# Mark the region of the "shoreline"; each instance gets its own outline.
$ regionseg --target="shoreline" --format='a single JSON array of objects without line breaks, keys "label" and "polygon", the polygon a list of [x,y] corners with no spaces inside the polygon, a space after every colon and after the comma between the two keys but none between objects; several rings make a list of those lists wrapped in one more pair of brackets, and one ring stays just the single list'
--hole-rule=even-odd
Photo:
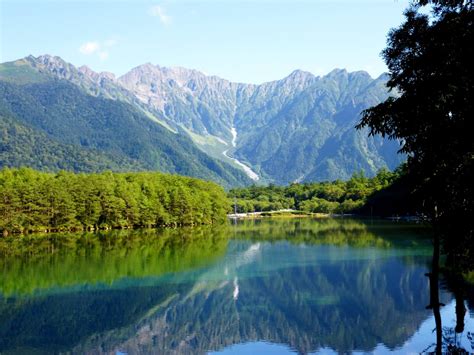
[{"label": "shoreline", "polygon": [[424,221],[424,219],[417,216],[413,216],[409,215],[405,216],[372,216],[353,214],[342,214],[320,213],[315,213],[289,209],[282,210],[239,213],[228,214],[227,218],[231,220],[246,219],[272,218],[276,217],[283,218],[338,218],[349,217],[366,219],[364,218],[371,218],[382,219],[395,222],[410,222],[419,223]]},{"label": "shoreline", "polygon": [[238,213],[228,214],[227,218],[232,220],[243,219],[272,218],[270,217],[293,218],[305,217],[328,218],[336,215],[325,213],[313,213],[295,210],[289,209],[282,209],[284,210],[268,211],[251,212],[243,213]]}]

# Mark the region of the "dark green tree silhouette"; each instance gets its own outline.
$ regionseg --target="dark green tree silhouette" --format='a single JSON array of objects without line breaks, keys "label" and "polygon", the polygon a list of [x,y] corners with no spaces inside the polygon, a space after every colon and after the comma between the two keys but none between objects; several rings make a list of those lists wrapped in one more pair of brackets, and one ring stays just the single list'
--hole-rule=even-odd
[{"label": "dark green tree silhouette", "polygon": [[372,135],[380,134],[401,141],[401,151],[408,155],[407,172],[413,179],[415,192],[421,203],[423,211],[431,220],[440,238],[450,264],[467,269],[474,269],[473,220],[474,212],[473,199],[473,184],[474,142],[469,122],[473,119],[473,24],[473,11],[472,0],[419,0],[412,3],[405,13],[405,20],[399,28],[391,30],[388,36],[388,45],[382,54],[389,69],[388,85],[394,95],[382,103],[363,112],[358,128],[368,126]]}]

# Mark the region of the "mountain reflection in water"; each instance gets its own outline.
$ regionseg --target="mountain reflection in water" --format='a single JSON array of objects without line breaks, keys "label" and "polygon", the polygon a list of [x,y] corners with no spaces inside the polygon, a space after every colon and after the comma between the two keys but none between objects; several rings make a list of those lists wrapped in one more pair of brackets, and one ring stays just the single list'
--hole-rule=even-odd
[{"label": "mountain reflection in water", "polygon": [[[433,349],[435,337],[432,311],[425,308],[430,302],[429,280],[424,274],[429,271],[432,249],[428,230],[420,226],[344,219],[336,220],[294,219],[246,221],[224,227],[169,230],[126,231],[94,234],[69,234],[26,236],[26,240],[5,237],[0,243],[2,273],[0,279],[0,353],[128,353],[191,354],[213,352],[236,353],[335,352],[370,351],[407,353]],[[445,336],[468,351],[474,351],[471,343],[474,330],[472,289],[465,285],[463,293],[467,308],[462,333],[455,333],[456,318],[454,297],[448,287],[440,292],[440,301],[447,305],[441,309]]]}]

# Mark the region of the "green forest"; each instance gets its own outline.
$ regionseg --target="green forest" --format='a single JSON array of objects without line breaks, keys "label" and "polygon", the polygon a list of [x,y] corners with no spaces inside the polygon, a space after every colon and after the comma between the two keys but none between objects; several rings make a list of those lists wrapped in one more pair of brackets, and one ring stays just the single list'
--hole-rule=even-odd
[{"label": "green forest", "polygon": [[234,204],[238,213],[243,213],[257,211],[274,211],[284,209],[291,209],[311,213],[349,213],[362,212],[368,201],[378,192],[389,187],[403,175],[402,167],[393,172],[382,169],[372,178],[366,177],[363,172],[355,173],[348,181],[337,180],[329,182],[295,183],[285,187],[272,185],[266,186],[258,186],[254,185],[246,188],[236,188],[229,191],[228,196]]},{"label": "green forest", "polygon": [[62,171],[55,173],[40,172],[29,168],[12,169],[4,168],[0,173],[0,212],[3,217],[0,223],[0,229],[4,234],[38,231],[67,231],[121,228],[157,227],[211,224],[225,221],[226,214],[234,209],[236,202],[237,212],[270,211],[284,209],[293,209],[310,213],[364,213],[364,207],[374,194],[391,186],[401,175],[401,168],[394,173],[382,168],[375,177],[368,178],[362,172],[354,174],[348,181],[321,182],[298,184],[292,184],[286,187],[272,185],[264,186],[253,186],[232,189],[226,194],[223,188],[214,183],[182,176],[152,172],[119,173],[109,172],[85,174]]},{"label": "green forest", "polygon": [[93,230],[100,229],[213,224],[225,220],[229,202],[223,189],[217,184],[192,178],[154,172],[132,173],[119,173],[105,172],[98,174],[78,174],[62,171],[54,174],[35,171],[29,168],[11,169],[6,168],[0,171],[0,216],[0,230],[5,234],[12,232]]}]

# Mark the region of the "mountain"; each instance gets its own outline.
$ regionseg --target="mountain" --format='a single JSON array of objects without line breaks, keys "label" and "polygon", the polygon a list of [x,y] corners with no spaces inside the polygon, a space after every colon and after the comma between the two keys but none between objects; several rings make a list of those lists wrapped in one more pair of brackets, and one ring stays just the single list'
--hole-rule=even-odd
[{"label": "mountain", "polygon": [[[189,137],[200,150],[208,155],[213,162],[226,170],[230,165],[235,168],[227,171],[240,182],[244,181],[240,175],[244,171],[250,179],[281,184],[306,181],[344,179],[361,170],[370,176],[383,166],[393,170],[404,160],[405,156],[397,154],[399,142],[368,136],[366,130],[358,131],[354,129],[362,110],[378,103],[388,97],[385,74],[375,79],[363,71],[350,73],[337,69],[322,77],[300,70],[295,71],[285,78],[259,85],[236,83],[214,76],[208,76],[198,71],[179,67],[168,68],[148,63],[137,67],[118,78],[107,72],[97,73],[85,66],[77,68],[58,57],[46,55],[37,57],[30,56],[15,62],[1,64],[0,71],[1,80],[25,86],[44,84],[53,78],[71,83],[90,96],[132,106],[135,111],[161,125],[163,134]],[[223,178],[230,183],[231,176]],[[191,146],[188,139],[185,144]]]},{"label": "mountain", "polygon": [[376,137],[368,137],[366,130],[358,131],[354,129],[362,110],[378,103],[388,97],[385,74],[374,80],[364,71],[349,73],[344,70],[335,70],[323,77],[317,77],[307,72],[296,70],[284,79],[258,85],[235,83],[213,76],[207,76],[197,71],[180,68],[167,68],[146,64],[133,69],[116,80],[133,93],[156,115],[163,117],[169,125],[178,129],[183,127],[203,150],[216,157],[228,156],[230,151],[235,158],[247,165],[266,181],[286,184],[295,181],[346,179],[354,172],[362,170],[371,175],[384,166],[394,170],[405,158],[396,154],[400,143]]},{"label": "mountain", "polygon": [[[246,184],[250,181],[243,172],[223,162],[210,157],[197,147],[186,135],[175,133],[159,124],[138,107],[122,100],[108,98],[104,95],[92,95],[81,86],[76,85],[73,80],[65,80],[53,75],[47,70],[39,70],[26,59],[18,62],[3,64],[0,69],[0,95],[1,137],[0,166],[13,166],[26,165],[45,170],[56,170],[62,168],[78,171],[97,171],[108,169],[119,171],[128,170],[155,170],[192,176],[215,181],[226,186],[232,186]],[[96,89],[100,85],[91,83],[90,89]],[[61,75],[65,75],[66,70],[57,70]],[[111,85],[112,88],[117,88],[117,93],[124,89]],[[70,72],[77,74],[77,70],[73,67]],[[109,87],[105,92],[111,92]]]}]

